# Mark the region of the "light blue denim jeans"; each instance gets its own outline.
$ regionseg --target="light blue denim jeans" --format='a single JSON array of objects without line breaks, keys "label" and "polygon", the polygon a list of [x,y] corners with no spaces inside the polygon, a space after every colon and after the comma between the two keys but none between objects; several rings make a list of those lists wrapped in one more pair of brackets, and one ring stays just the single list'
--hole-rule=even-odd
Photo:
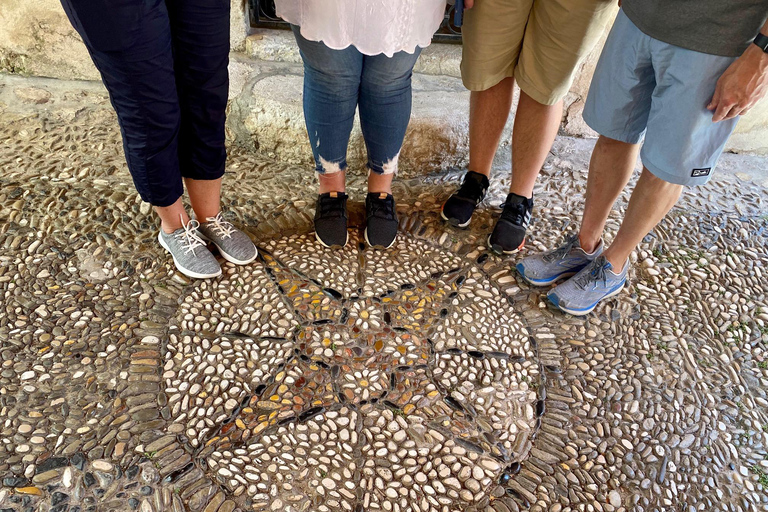
[{"label": "light blue denim jeans", "polygon": [[368,154],[368,167],[373,172],[381,174],[396,173],[398,158],[410,117],[412,104],[411,80],[413,67],[420,52],[418,48],[413,54],[399,52],[390,57],[383,55],[368,56],[360,53],[353,45],[341,50],[333,50],[321,42],[309,41],[302,36],[298,26],[292,26],[304,64],[303,105],[306,125],[318,173],[327,174],[346,170],[346,153],[356,111],[359,106],[361,127]]}]

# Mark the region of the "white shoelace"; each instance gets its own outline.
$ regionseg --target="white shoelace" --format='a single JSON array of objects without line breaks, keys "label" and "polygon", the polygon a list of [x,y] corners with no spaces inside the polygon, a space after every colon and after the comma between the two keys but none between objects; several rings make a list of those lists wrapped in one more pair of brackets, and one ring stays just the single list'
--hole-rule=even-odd
[{"label": "white shoelace", "polygon": [[198,236],[197,231],[200,225],[198,221],[193,219],[191,220],[185,225],[182,218],[182,226],[185,232],[176,234],[176,238],[182,241],[182,246],[185,250],[185,254],[191,253],[196,256],[195,251],[197,247],[206,246],[205,242]]},{"label": "white shoelace", "polygon": [[207,223],[212,230],[218,235],[224,238],[230,238],[232,234],[235,230],[235,227],[229,222],[224,220],[220,211],[215,217],[207,217],[206,219]]}]

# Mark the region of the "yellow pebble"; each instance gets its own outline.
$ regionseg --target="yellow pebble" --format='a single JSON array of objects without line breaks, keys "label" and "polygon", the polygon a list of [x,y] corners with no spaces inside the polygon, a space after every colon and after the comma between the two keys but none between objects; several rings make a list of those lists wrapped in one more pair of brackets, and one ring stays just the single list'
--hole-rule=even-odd
[{"label": "yellow pebble", "polygon": [[16,488],[15,491],[16,492],[20,494],[30,495],[34,495],[38,496],[42,495],[42,494],[41,490],[36,487],[23,487],[19,488]]}]

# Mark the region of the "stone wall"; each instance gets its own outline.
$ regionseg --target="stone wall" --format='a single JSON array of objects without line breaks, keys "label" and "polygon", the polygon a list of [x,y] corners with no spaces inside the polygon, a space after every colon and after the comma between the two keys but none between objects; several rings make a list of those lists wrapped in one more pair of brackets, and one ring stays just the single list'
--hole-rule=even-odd
[{"label": "stone wall", "polygon": [[98,75],[91,62],[85,48],[77,34],[70,25],[58,0],[0,0],[0,71],[72,79],[98,79]]},{"label": "stone wall", "polygon": [[[66,79],[98,80],[99,76],[91,61],[87,51],[79,36],[70,25],[59,0],[0,0],[0,72],[7,72]],[[244,0],[232,0],[231,33],[231,42],[233,51],[243,50],[248,28],[244,14]]]},{"label": "stone wall", "polygon": [[[0,72],[6,72],[69,79],[97,80],[98,76],[81,41],[69,24],[58,0],[0,0]],[[232,99],[237,100],[239,95],[250,93],[256,75],[260,72],[257,65],[243,65],[243,56],[260,60],[299,63],[299,57],[290,33],[279,31],[257,31],[246,39],[249,31],[244,14],[244,0],[232,0],[232,47],[234,52],[232,70],[233,80]],[[727,148],[736,152],[751,152],[768,154],[768,99],[753,109],[739,124]],[[595,135],[583,122],[580,114],[599,52],[599,46],[583,64],[567,98],[562,130],[565,134],[590,137]],[[434,45],[424,52],[415,71],[425,74],[457,77],[460,58],[460,47],[451,45]]]}]

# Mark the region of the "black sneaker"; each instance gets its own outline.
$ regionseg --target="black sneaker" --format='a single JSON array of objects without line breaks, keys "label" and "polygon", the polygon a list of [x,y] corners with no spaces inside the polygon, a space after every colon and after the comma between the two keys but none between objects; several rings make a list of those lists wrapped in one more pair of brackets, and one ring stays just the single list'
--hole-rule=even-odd
[{"label": "black sneaker", "polygon": [[320,243],[326,247],[341,247],[345,246],[348,240],[347,223],[348,218],[346,205],[348,196],[342,192],[330,192],[318,195],[314,221],[316,238]]},{"label": "black sneaker", "polygon": [[389,249],[394,243],[397,234],[398,226],[398,220],[395,208],[395,202],[392,195],[385,193],[368,193],[366,199],[366,220],[365,239],[369,246]]},{"label": "black sneaker", "polygon": [[471,220],[471,217],[478,204],[482,201],[489,186],[489,180],[485,175],[472,171],[468,171],[465,176],[461,187],[446,202],[443,206],[441,212],[442,219],[448,222],[453,226],[462,228],[468,226]]},{"label": "black sneaker", "polygon": [[488,240],[489,245],[494,252],[506,254],[514,254],[524,247],[526,230],[530,222],[533,205],[533,199],[526,198],[511,192],[506,199],[501,216]]}]

